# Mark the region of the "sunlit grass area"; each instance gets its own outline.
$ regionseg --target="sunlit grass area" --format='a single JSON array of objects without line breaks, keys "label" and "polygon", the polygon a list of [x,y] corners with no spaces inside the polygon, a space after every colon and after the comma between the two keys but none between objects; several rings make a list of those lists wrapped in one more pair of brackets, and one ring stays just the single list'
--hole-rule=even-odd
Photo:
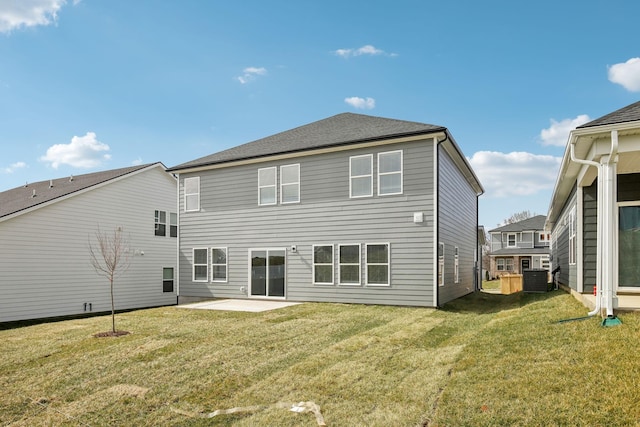
[{"label": "sunlit grass area", "polygon": [[[587,311],[569,295],[558,291],[545,294],[496,295],[477,293],[455,301],[440,310],[399,307],[334,304],[303,304],[269,312],[249,313],[196,310],[168,307],[117,314],[117,326],[132,333],[123,337],[95,338],[93,334],[109,328],[109,317],[85,318],[0,330],[0,425],[24,426],[43,425],[145,425],[164,426],[185,425],[290,426],[319,425],[313,413],[288,411],[292,404],[311,401],[319,406],[323,420],[330,426],[635,425],[640,418],[640,392],[634,384],[640,370],[632,355],[640,343],[639,318],[636,314],[621,315],[622,326],[602,328],[598,319],[558,323],[562,320],[583,316]],[[199,418],[220,409],[244,408],[236,413]]]}]

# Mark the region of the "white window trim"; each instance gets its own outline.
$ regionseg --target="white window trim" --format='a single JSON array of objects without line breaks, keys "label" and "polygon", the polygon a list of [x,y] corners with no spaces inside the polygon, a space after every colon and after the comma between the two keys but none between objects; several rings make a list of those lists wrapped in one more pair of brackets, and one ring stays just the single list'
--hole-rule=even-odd
[{"label": "white window trim", "polygon": [[[208,256],[210,256],[210,274],[209,273],[211,283],[228,283],[229,270],[228,265],[228,248],[226,247],[215,246],[208,249]],[[225,264],[214,264],[213,256],[210,254],[213,249],[220,250],[224,250],[225,256]],[[224,280],[218,279],[214,279],[213,276],[214,266],[220,266],[225,265],[225,272],[226,272]]]},{"label": "white window trim", "polygon": [[[313,268],[312,275],[313,273],[312,279],[312,283],[315,285],[331,286],[335,284],[335,257],[336,253],[334,244],[314,244],[312,247],[312,262]],[[315,259],[315,249],[318,247],[325,247],[328,246],[332,248],[331,267],[331,282],[316,282],[315,278],[316,278],[315,270],[317,265],[325,266],[330,264],[322,263],[316,265]]]},{"label": "white window trim", "polygon": [[[513,248],[517,247],[517,233],[507,233],[507,247],[509,248]],[[509,236],[510,236],[513,235],[514,237],[514,244],[512,245],[509,244]]]},{"label": "white window trim", "polygon": [[[163,294],[167,294],[174,293],[175,295],[176,289],[176,276],[175,267],[171,266],[172,267],[162,267],[162,284]],[[172,272],[172,278],[170,279],[172,283],[172,291],[164,291],[164,282],[170,280],[164,278],[164,270],[169,268]]]},{"label": "white window trim", "polygon": [[[209,249],[205,247],[197,247],[192,249],[192,281],[195,282],[204,283],[208,282],[209,276]],[[205,264],[196,264],[195,261],[195,251],[198,250],[203,250],[206,252],[207,256],[207,260]],[[205,266],[207,270],[206,278],[204,279],[200,279],[196,280],[195,275],[195,267],[198,266]]]},{"label": "white window trim", "polygon": [[[373,154],[365,154],[367,155],[350,156],[349,161],[349,192],[350,198],[356,198],[373,197]],[[352,160],[358,158],[363,158],[366,157],[370,158],[371,173],[366,175],[358,175],[354,176],[352,173]],[[364,195],[360,195],[354,196],[353,193],[353,188],[352,183],[354,178],[361,178],[363,177],[369,177],[371,182],[369,194]]]},{"label": "white window trim", "polygon": [[569,261],[569,265],[576,265],[577,256],[576,251],[577,251],[576,220],[576,208],[575,206],[570,209],[569,215]]},{"label": "white window trim", "polygon": [[454,247],[454,283],[459,283],[459,249],[456,245],[456,247]]},{"label": "white window trim", "polygon": [[[445,268],[445,245],[443,242],[439,242],[438,245],[438,286],[444,286]],[[440,248],[441,250],[442,255],[440,255]]]},{"label": "white window trim", "polygon": [[[391,257],[391,246],[389,242],[379,243],[365,243],[365,258],[366,286],[373,287],[389,287],[391,284],[390,277],[391,279],[391,263],[390,265]],[[382,284],[373,283],[369,283],[369,278],[368,269],[369,265],[383,265],[387,266],[387,278],[386,283]],[[385,244],[387,248],[387,263],[370,263],[368,259],[368,246],[380,246]]]},{"label": "white window trim", "polygon": [[[338,281],[339,285],[344,286],[362,286],[362,245],[359,243],[344,243],[338,245],[337,259],[338,261]],[[358,264],[359,279],[358,283],[343,283],[341,276],[341,265],[356,265],[352,263],[342,263],[340,259],[340,249],[345,246],[358,246]]]},{"label": "white window trim", "polygon": [[[184,178],[183,182],[184,192],[184,212],[195,212],[200,211],[200,176],[194,177]],[[188,196],[197,196],[197,201],[196,205],[197,207],[193,209],[187,209],[187,200]],[[187,193],[187,181],[197,181],[197,192],[193,193]]]},{"label": "white window trim", "polygon": [[[154,236],[157,237],[167,237],[167,213],[166,211],[158,210],[154,210]],[[160,225],[164,225],[165,230],[163,235],[159,235],[155,233],[158,229]],[[164,223],[161,220],[162,213],[164,213],[165,219]]]},{"label": "white window trim", "polygon": [[[379,196],[387,196],[394,195],[403,194],[403,150],[395,150],[391,151],[378,153],[377,158],[378,163],[377,164],[377,192]],[[400,153],[400,170],[398,171],[382,173],[380,171],[380,157],[386,155],[394,153]],[[382,193],[380,188],[381,182],[380,176],[395,175],[400,174],[400,191],[391,193]]]},{"label": "white window trim", "polygon": [[[296,164],[284,165],[280,167],[280,198],[281,204],[287,204],[300,203],[300,163]],[[282,170],[286,168],[292,168],[297,167],[297,181],[295,182],[283,183],[283,174]],[[284,199],[284,193],[283,188],[287,186],[292,186],[296,184],[298,189],[297,194],[297,200],[285,202]]]},{"label": "white window trim", "polygon": [[[505,258],[496,258],[496,271],[506,271],[505,266],[506,268],[506,263]],[[502,262],[502,263],[500,262],[501,260]]]},{"label": "white window trim", "polygon": [[[259,168],[258,171],[258,206],[265,206],[276,205],[278,202],[277,179],[278,175],[278,168],[274,166],[275,167]],[[274,182],[267,185],[261,185],[260,178],[260,172],[263,170],[274,170]],[[274,201],[270,203],[261,203],[261,194],[260,190],[263,188],[270,188],[271,186],[274,190]]]},{"label": "white window trim", "polygon": [[[168,212],[169,218],[169,224],[167,236],[170,237],[177,238],[178,232],[178,214],[173,212]],[[171,227],[172,227],[175,226],[176,228],[176,236],[171,236]],[[175,218],[175,223],[173,222],[171,216],[173,215]]]},{"label": "white window trim", "polygon": [[[513,257],[505,257],[505,271],[514,271],[514,261]],[[510,269],[509,267],[510,264]]]},{"label": "white window trim", "polygon": [[620,224],[619,226],[620,208],[623,207],[640,207],[640,201],[627,201],[623,202],[618,202],[616,207],[615,224],[614,251],[616,255],[616,261],[613,266],[614,268],[615,286],[618,291],[630,292],[636,294],[640,291],[640,287],[630,286],[620,286],[619,283],[620,276],[619,267],[619,258],[620,260],[619,251],[620,245],[619,241],[620,237]]}]

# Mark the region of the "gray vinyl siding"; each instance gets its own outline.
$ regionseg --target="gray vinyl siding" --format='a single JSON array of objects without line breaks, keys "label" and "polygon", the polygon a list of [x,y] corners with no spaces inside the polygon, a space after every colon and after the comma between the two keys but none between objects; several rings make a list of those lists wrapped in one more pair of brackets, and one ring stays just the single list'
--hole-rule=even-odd
[{"label": "gray vinyl siding", "polygon": [[582,250],[583,264],[583,286],[584,292],[592,293],[596,282],[597,248],[597,179],[591,186],[583,188],[583,210],[582,214],[583,228],[583,246]]},{"label": "gray vinyl siding", "polygon": [[555,239],[552,254],[552,261],[554,270],[558,265],[561,269],[557,276],[558,282],[577,290],[577,272],[576,265],[569,265],[569,223],[568,216],[572,208],[577,206],[576,188],[574,187],[568,201],[565,205],[553,230],[555,234]]},{"label": "gray vinyl siding", "polygon": [[175,180],[160,168],[153,168],[70,197],[4,221],[0,222],[0,270],[2,274],[0,278],[0,322],[61,316],[85,314],[84,303],[92,303],[92,312],[111,311],[108,280],[95,273],[89,262],[88,240],[99,227],[104,232],[112,232],[116,226],[122,226],[131,243],[132,249],[145,255],[133,256],[131,264],[126,273],[115,280],[115,305],[117,310],[176,304],[176,293],[162,293],[162,267],[176,267],[177,238],[154,236],[154,211],[158,209],[176,213]]},{"label": "gray vinyl siding", "polygon": [[[583,274],[584,292],[591,293],[596,282],[597,248],[597,178],[591,186],[583,188]],[[640,200],[640,174],[626,174],[617,176],[617,202],[635,201]]]},{"label": "gray vinyl siding", "polygon": [[[477,240],[477,195],[456,166],[444,148],[440,145],[438,163],[439,174],[438,185],[438,241],[445,244],[444,285],[439,287],[439,293],[438,304],[440,305],[474,291],[474,258]],[[455,284],[454,275],[454,248],[458,246],[459,256],[459,281]]]},{"label": "gray vinyl siding", "polygon": [[[263,248],[287,248],[286,299],[298,301],[336,302],[428,306],[434,306],[434,223],[433,139],[420,141],[306,156],[289,160],[269,161],[180,175],[180,296],[202,298],[246,298],[249,284],[249,250]],[[258,168],[300,163],[300,203],[258,206]],[[228,279],[226,283],[196,282],[192,281],[192,248],[228,247]],[[403,150],[403,195],[377,196],[377,153]],[[374,197],[349,199],[349,156],[374,154]],[[367,243],[390,243],[390,286],[366,286],[365,252]],[[361,244],[361,286],[338,285],[338,244]],[[312,280],[313,260],[312,248],[314,244],[334,245],[334,285],[313,285]],[[183,212],[183,180],[194,176],[200,176],[201,208],[199,212]],[[413,220],[414,212],[424,212],[425,222],[416,224]],[[290,250],[295,244],[297,252]]]}]

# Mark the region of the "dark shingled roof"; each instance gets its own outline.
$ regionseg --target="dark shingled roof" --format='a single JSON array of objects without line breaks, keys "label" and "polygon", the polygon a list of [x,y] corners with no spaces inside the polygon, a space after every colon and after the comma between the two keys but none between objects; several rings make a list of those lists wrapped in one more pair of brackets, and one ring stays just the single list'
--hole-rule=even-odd
[{"label": "dark shingled roof", "polygon": [[584,128],[628,122],[640,120],[640,101],[622,108],[592,121],[577,127],[579,129]]},{"label": "dark shingled roof", "polygon": [[545,225],[546,217],[545,215],[539,215],[514,223],[508,224],[491,230],[488,232],[513,232],[530,231],[543,230]]},{"label": "dark shingled roof", "polygon": [[321,148],[399,137],[430,133],[447,130],[442,126],[350,113],[343,113],[235,147],[169,168],[168,171],[172,171],[228,162],[303,151]]},{"label": "dark shingled roof", "polygon": [[550,253],[550,248],[546,247],[537,247],[535,248],[509,248],[499,249],[491,252],[491,256],[502,256],[525,255],[545,255]]},{"label": "dark shingled roof", "polygon": [[[19,212],[24,210],[85,189],[152,166],[159,163],[148,164],[92,173],[74,176],[72,180],[70,176],[56,179],[32,183],[19,187],[5,191],[0,193],[0,218]],[[33,195],[35,189],[35,198]]]}]

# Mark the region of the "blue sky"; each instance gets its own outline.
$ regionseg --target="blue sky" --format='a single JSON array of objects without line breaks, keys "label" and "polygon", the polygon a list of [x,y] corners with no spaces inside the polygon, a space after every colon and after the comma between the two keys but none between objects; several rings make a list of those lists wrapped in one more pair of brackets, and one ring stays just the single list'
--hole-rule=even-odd
[{"label": "blue sky", "polygon": [[343,112],[352,112],[447,126],[487,190],[480,203],[480,223],[490,229],[515,212],[526,210],[545,215],[569,129],[639,100],[640,96],[640,46],[637,31],[640,2],[629,0],[565,2],[540,0],[533,2],[497,1],[383,1],[355,2],[327,0],[220,1],[96,0],[0,0],[0,191],[40,180],[158,161],[171,166]]}]

